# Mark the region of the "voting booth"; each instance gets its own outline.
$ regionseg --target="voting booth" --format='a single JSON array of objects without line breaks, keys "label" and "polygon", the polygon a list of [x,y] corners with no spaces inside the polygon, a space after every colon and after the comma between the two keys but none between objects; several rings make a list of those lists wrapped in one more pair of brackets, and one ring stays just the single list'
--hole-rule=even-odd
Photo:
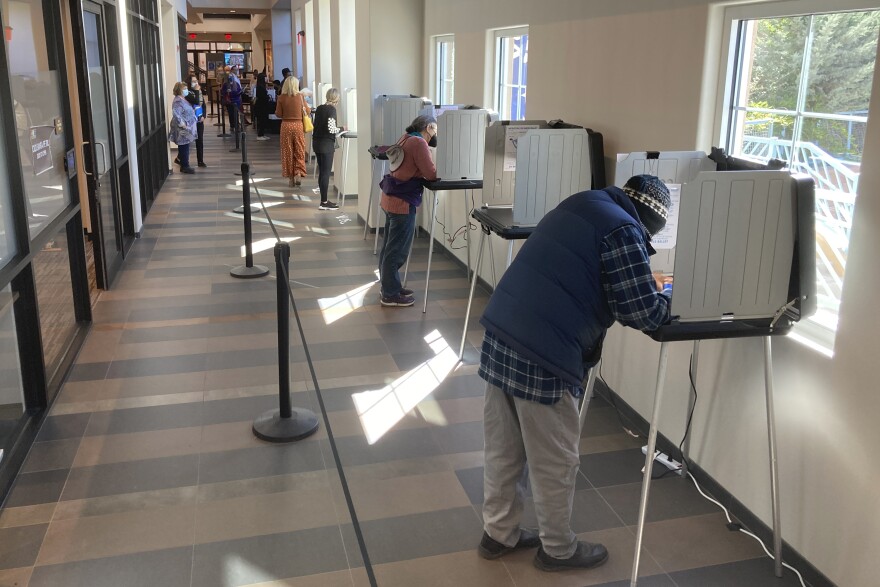
[{"label": "voting booth", "polygon": [[618,155],[615,170],[615,185],[622,188],[628,179],[637,175],[648,174],[660,178],[669,188],[673,203],[669,211],[669,218],[663,231],[656,236],[652,243],[658,252],[651,258],[651,265],[654,270],[669,273],[673,272],[674,254],[674,241],[681,185],[694,179],[700,171],[715,171],[716,165],[704,151],[646,151]]},{"label": "voting booth", "polygon": [[473,202],[473,192],[483,187],[482,178],[483,174],[486,130],[488,124],[496,117],[495,113],[485,109],[457,105],[436,107],[434,112],[438,127],[438,145],[434,154],[438,180],[425,183],[426,191],[433,196],[429,221],[430,244],[428,252],[428,260],[423,310],[425,314],[427,306],[437,209],[440,192],[460,191],[463,197],[464,211],[463,225],[466,231],[466,267],[469,276],[471,265],[469,207],[468,192]]},{"label": "voting booth", "polygon": [[471,284],[459,353],[459,359],[463,356],[472,301],[481,265],[484,245],[488,239],[494,277],[495,264],[490,235],[494,234],[507,242],[506,268],[512,263],[514,241],[528,238],[532,230],[546,213],[556,207],[560,201],[578,192],[605,187],[603,135],[590,129],[557,121],[526,120],[494,122],[486,131],[483,179],[483,207],[473,212],[473,217],[482,227],[476,265]]},{"label": "voting booth", "polygon": [[[691,367],[696,374],[700,339],[763,337],[764,367],[771,472],[774,548],[777,576],[781,576],[781,542],[771,347],[771,336],[786,334],[796,322],[812,315],[816,309],[815,233],[815,200],[813,179],[792,175],[786,171],[712,171],[700,170],[709,165],[688,153],[666,157],[666,173],[659,167],[640,167],[640,156],[622,158],[635,163],[622,175],[655,172],[660,177],[687,179],[681,184],[674,240],[673,281],[670,322],[647,334],[661,345],[640,502],[631,585],[636,586],[657,434],[657,420],[664,392],[669,342],[693,340],[694,350]],[[658,166],[663,157],[652,157]],[[694,399],[691,394],[688,411],[692,408]],[[619,184],[627,179],[618,175]]]},{"label": "voting booth", "polygon": [[[412,95],[383,95],[375,96],[373,103],[371,124],[373,144],[379,146],[393,145],[405,132],[406,127],[419,115],[433,115],[433,103],[429,99]],[[378,158],[371,149],[372,164],[371,175],[371,185],[365,220],[364,240],[369,229],[372,206],[374,201],[376,202],[374,225],[376,232],[374,240],[374,255],[378,249],[378,236],[380,220],[380,208],[378,203],[380,195],[378,183],[387,171],[387,159]]]},{"label": "voting booth", "polygon": [[341,101],[343,104],[342,124],[348,131],[357,132],[357,91],[354,87],[343,90]]}]

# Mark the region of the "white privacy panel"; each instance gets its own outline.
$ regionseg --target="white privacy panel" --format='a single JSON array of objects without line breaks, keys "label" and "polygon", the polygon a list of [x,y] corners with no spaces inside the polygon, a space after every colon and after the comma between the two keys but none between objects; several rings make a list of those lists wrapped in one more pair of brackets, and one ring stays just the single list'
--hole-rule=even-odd
[{"label": "white privacy panel", "polygon": [[489,119],[489,112],[483,109],[461,110],[448,109],[438,115],[438,144],[436,152],[437,177],[450,180],[465,179],[482,179],[486,129]]}]

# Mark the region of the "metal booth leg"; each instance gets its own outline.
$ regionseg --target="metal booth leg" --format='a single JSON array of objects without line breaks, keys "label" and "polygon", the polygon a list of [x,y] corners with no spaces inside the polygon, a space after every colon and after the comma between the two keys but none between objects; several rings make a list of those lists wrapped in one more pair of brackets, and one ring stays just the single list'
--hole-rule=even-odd
[{"label": "metal booth leg", "polygon": [[434,229],[436,222],[436,213],[438,196],[436,191],[430,190],[432,195],[432,210],[430,222],[430,234],[428,246],[428,255],[426,279],[423,310],[423,313],[426,313],[428,296],[428,292],[432,259],[434,240]]},{"label": "metal booth leg", "polygon": [[650,424],[641,493],[635,550],[632,570],[630,587],[636,587],[638,578],[640,558],[652,471],[657,435],[657,423],[661,406],[668,359],[668,342],[662,342],[660,352],[654,402]]},{"label": "metal booth leg", "polygon": [[490,236],[487,233],[481,230],[481,236],[475,268],[473,273],[465,318],[459,354],[459,360],[462,360],[466,338],[470,313],[476,284],[481,266],[483,249],[486,238]]},{"label": "metal booth leg", "polygon": [[[682,477],[686,477],[688,472],[687,469],[688,456],[690,452],[691,434],[688,434],[682,447],[682,458],[681,471]],[[690,369],[694,382],[696,382],[698,366],[699,352],[699,340],[694,340]],[[688,405],[686,415],[686,422],[693,410],[696,398],[689,379],[689,384]]]},{"label": "metal booth leg", "polygon": [[512,257],[514,240],[509,240],[508,243],[508,250],[506,267],[509,268],[512,262]]},{"label": "metal booth leg", "polygon": [[467,201],[468,203],[467,195],[469,190],[463,190],[465,203],[464,209],[465,211],[465,235],[467,255],[467,276],[470,277],[471,267],[470,224],[470,217],[468,212]]},{"label": "metal booth leg", "polygon": [[771,338],[767,335],[764,339],[765,388],[771,472],[771,489],[773,524],[773,539],[775,563],[775,576],[783,577],[782,555],[781,520],[779,501],[779,485],[775,417],[773,394],[773,378],[771,356]]},{"label": "metal booth leg", "polygon": [[583,430],[587,412],[594,388],[601,360],[590,369],[587,378],[587,383],[584,390],[584,394],[581,402],[579,415],[580,423],[580,429]]}]

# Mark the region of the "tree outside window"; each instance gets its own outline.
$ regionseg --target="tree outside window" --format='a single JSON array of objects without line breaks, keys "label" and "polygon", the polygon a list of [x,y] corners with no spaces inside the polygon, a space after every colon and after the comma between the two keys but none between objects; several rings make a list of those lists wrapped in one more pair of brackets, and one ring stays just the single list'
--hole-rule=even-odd
[{"label": "tree outside window", "polygon": [[787,162],[792,172],[809,174],[815,180],[817,205],[817,262],[819,309],[814,320],[832,335],[836,328],[856,192],[858,185],[880,25],[880,11],[799,16],[740,21],[735,39],[738,49],[726,147],[734,154],[764,161],[774,157]]}]

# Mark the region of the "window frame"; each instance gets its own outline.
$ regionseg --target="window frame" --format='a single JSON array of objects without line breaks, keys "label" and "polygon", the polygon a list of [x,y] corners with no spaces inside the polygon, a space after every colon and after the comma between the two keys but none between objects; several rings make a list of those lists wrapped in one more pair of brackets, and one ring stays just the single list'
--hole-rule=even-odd
[{"label": "window frame", "polygon": [[[440,105],[450,105],[454,103],[454,68],[455,34],[445,34],[432,37],[433,45],[433,80],[435,104]],[[449,78],[444,77],[444,57],[444,50],[442,46],[447,43],[452,45],[452,61],[453,65],[452,70],[452,74]],[[447,99],[444,92],[445,82],[449,82],[452,87],[452,97]]]},{"label": "window frame", "polygon": [[[723,145],[727,148],[735,134],[736,114],[743,65],[740,61],[740,23],[744,21],[777,18],[880,10],[880,0],[837,0],[837,5],[830,9],[826,0],[786,0],[781,2],[729,5],[717,8],[722,12],[722,28],[716,97],[714,126],[712,135],[719,145]],[[811,317],[796,324],[794,334],[809,346],[827,355],[832,356],[837,331]],[[813,114],[796,108],[798,116]]]},{"label": "window frame", "polygon": [[498,113],[501,120],[525,120],[525,112],[521,112],[521,117],[515,118],[513,112],[506,112],[502,101],[504,94],[501,87],[521,87],[527,91],[527,83],[516,85],[503,83],[504,68],[502,66],[502,60],[505,56],[502,52],[502,40],[519,36],[529,36],[529,26],[521,26],[498,29],[493,30],[493,62],[494,66],[493,77],[493,107]]}]

